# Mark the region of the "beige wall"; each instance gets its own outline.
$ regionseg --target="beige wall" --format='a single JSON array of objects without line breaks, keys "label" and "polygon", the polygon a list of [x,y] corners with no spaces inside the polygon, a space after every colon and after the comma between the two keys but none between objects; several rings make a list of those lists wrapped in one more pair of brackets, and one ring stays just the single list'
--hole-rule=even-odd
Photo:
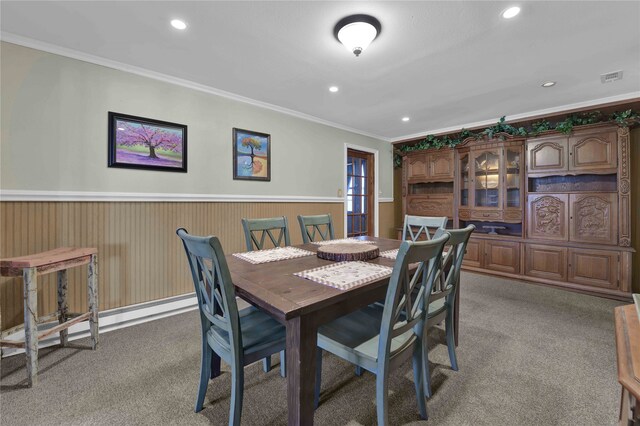
[{"label": "beige wall", "polygon": [[[3,190],[102,191],[111,192],[261,195],[335,197],[344,184],[344,143],[379,150],[380,197],[392,198],[392,147],[390,143],[230,99],[121,71],[3,42],[0,46],[0,77],[2,93],[0,185]],[[112,111],[188,125],[188,174],[107,168],[107,112]],[[236,181],[232,179],[232,127],[254,130],[271,134],[272,182]]]}]

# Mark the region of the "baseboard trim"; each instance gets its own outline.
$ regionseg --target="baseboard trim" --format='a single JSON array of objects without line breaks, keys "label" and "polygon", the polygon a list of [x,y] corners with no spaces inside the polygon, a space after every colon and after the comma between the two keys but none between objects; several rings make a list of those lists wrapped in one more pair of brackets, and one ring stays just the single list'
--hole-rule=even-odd
[{"label": "baseboard trim", "polygon": [[[194,293],[172,297],[104,311],[99,313],[99,333],[103,334],[112,331],[183,313],[198,309],[197,299]],[[78,340],[90,336],[89,323],[85,321],[68,328],[68,341]],[[59,333],[39,342],[39,349],[60,344]],[[23,353],[25,349],[9,348],[2,348],[1,357],[6,357]],[[24,330],[9,336],[7,340],[24,341]],[[39,332],[54,327],[55,323],[40,325]]]}]

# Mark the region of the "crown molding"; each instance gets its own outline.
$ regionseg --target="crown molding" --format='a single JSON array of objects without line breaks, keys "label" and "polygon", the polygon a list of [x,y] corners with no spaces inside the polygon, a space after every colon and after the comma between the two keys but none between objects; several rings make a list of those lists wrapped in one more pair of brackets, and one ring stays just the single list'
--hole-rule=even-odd
[{"label": "crown molding", "polygon": [[221,97],[281,113],[301,119],[372,138],[388,142],[393,142],[390,138],[385,137],[319,118],[311,115],[250,98],[184,79],[146,69],[75,50],[6,32],[0,30],[0,41],[6,42],[89,63],[137,75]]},{"label": "crown molding", "polygon": [[272,195],[249,195],[227,194],[194,194],[172,193],[142,193],[108,192],[64,191],[38,190],[0,190],[0,202],[44,202],[48,201],[63,202],[233,202],[240,203],[244,202],[297,203],[343,203],[344,199],[340,197],[296,196]]},{"label": "crown molding", "polygon": [[[539,116],[552,115],[576,109],[586,108],[598,106],[605,104],[632,100],[640,98],[640,91],[637,91],[624,94],[570,104],[513,115],[505,116],[506,122],[512,122],[533,119]],[[427,136],[428,135],[434,135],[450,133],[459,131],[463,129],[471,129],[479,127],[491,126],[500,120],[500,117],[491,119],[442,128],[434,129],[389,139],[393,143]]]}]

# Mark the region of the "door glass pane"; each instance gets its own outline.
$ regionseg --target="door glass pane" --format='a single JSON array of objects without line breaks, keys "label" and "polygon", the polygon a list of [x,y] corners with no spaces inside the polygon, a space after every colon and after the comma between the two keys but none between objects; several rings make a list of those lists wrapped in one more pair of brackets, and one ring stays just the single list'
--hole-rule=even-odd
[{"label": "door glass pane", "polygon": [[371,230],[368,224],[370,213],[372,206],[369,206],[371,196],[368,192],[372,190],[369,184],[372,177],[368,176],[369,168],[373,165],[371,156],[366,156],[370,154],[349,151],[347,159],[347,200],[347,236],[352,236],[367,235]]},{"label": "door glass pane", "polygon": [[507,154],[506,163],[506,186],[507,190],[506,197],[506,207],[520,207],[520,197],[521,191],[520,184],[521,162],[520,154],[519,150],[507,149],[506,154]]},{"label": "door glass pane", "polygon": [[460,205],[463,206],[468,206],[468,201],[469,179],[469,154],[462,154],[460,161],[460,169],[461,177],[460,182],[461,182]]},{"label": "door glass pane", "polygon": [[475,157],[475,207],[499,207],[499,155],[491,151],[485,151]]}]

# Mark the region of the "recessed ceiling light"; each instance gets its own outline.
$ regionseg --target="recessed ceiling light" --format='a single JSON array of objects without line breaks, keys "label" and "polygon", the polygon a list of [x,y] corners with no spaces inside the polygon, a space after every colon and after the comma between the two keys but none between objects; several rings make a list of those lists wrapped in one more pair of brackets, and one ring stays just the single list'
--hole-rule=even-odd
[{"label": "recessed ceiling light", "polygon": [[117,130],[122,131],[126,130],[125,129],[121,127],[118,127]]},{"label": "recessed ceiling light", "polygon": [[185,22],[181,20],[177,19],[173,19],[171,22],[171,25],[175,28],[179,30],[183,30],[186,29],[187,26]]},{"label": "recessed ceiling light", "polygon": [[330,88],[329,86],[329,91],[333,93],[340,91],[338,90],[340,89],[336,86],[331,86]]},{"label": "recessed ceiling light", "polygon": [[543,87],[551,87],[555,85],[557,83],[554,81],[547,81],[543,83],[540,85]]},{"label": "recessed ceiling light", "polygon": [[520,7],[514,6],[509,8],[508,8],[502,12],[502,17],[506,19],[510,19],[515,17],[516,16],[520,13]]},{"label": "recessed ceiling light", "polygon": [[408,117],[403,117],[402,120],[403,122],[407,122],[411,119]]}]

